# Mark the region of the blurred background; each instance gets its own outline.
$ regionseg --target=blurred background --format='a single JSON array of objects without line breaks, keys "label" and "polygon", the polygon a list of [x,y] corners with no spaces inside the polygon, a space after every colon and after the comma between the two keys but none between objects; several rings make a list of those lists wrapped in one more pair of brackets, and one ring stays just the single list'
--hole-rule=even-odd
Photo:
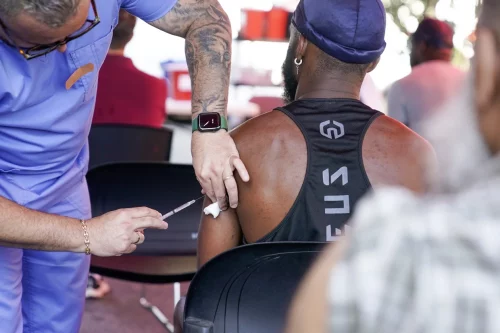
[{"label": "blurred background", "polygon": [[[298,4],[298,0],[219,0],[228,14],[233,28],[233,52],[229,107],[228,111],[230,128],[236,126],[245,120],[261,113],[267,112],[280,105],[282,75],[281,68],[288,46],[288,28],[292,13]],[[426,16],[433,17],[447,22],[455,29],[453,64],[465,70],[469,67],[469,60],[473,55],[474,30],[477,20],[479,6],[482,0],[383,0],[387,13],[386,49],[377,68],[367,77],[365,86],[362,90],[362,101],[374,108],[386,113],[386,100],[388,88],[396,81],[408,75],[411,71],[409,56],[409,37],[417,28],[420,21]],[[167,124],[174,132],[171,161],[177,163],[191,163],[189,122],[190,110],[190,84],[184,52],[184,40],[164,33],[138,20],[132,41],[125,47],[125,56],[130,58],[138,69],[150,75],[168,80]],[[363,100],[363,93],[375,96],[376,101],[370,102]]]},{"label": "blurred background", "polygon": [[[299,0],[220,0],[232,23],[234,40],[231,98],[244,102],[255,96],[270,96],[279,97],[281,93],[281,65],[286,55],[289,18],[288,12],[293,12]],[[474,28],[477,21],[478,0],[383,0],[387,13],[387,30],[386,34],[387,48],[378,67],[371,75],[378,90],[384,91],[394,82],[410,73],[408,42],[409,35],[415,31],[419,22],[425,15],[446,21],[455,29],[454,45],[456,50],[454,60],[455,65],[466,69],[469,65],[469,60],[473,55]],[[161,65],[169,61],[184,63],[184,40],[160,32],[143,22],[138,22],[134,37],[127,47],[125,53],[141,71],[159,77],[165,77],[165,72]]]}]

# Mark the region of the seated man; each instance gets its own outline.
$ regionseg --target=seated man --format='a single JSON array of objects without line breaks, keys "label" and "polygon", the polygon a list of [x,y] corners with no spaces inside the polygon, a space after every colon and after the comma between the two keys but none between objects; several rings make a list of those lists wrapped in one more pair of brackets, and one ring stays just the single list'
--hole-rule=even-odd
[{"label": "seated man", "polygon": [[93,119],[93,124],[122,124],[143,126],[159,128],[164,124],[166,116],[167,85],[165,80],[154,77],[142,72],[135,67],[131,59],[124,56],[124,49],[133,37],[133,33],[136,23],[136,17],[123,10],[120,10],[119,21],[113,32],[113,36],[109,51],[100,71],[98,82],[98,89],[95,109]]},{"label": "seated man", "polygon": [[[376,188],[381,185],[398,185],[420,193],[425,191],[426,166],[434,157],[434,152],[428,143],[401,123],[374,110],[359,101],[360,89],[366,74],[374,69],[385,47],[385,10],[380,0],[361,0],[361,4],[340,0],[317,1],[313,0],[301,0],[293,16],[288,54],[283,65],[285,84],[285,98],[288,105],[250,120],[232,132],[241,158],[252,178],[247,184],[237,178],[240,201],[237,208],[224,211],[215,219],[210,216],[202,217],[198,238],[198,267],[202,266],[216,255],[244,243],[288,241],[332,241],[345,234],[349,227],[345,225],[359,200],[372,186]],[[174,320],[176,332],[181,331],[183,300],[176,308]]]},{"label": "seated man", "polygon": [[287,333],[301,332],[319,333],[334,332],[373,333],[414,332],[429,333],[474,332],[493,333],[499,331],[500,318],[497,314],[500,301],[498,277],[500,269],[500,218],[500,68],[498,64],[500,57],[500,27],[498,19],[500,12],[500,0],[484,0],[482,13],[479,19],[474,62],[463,89],[424,126],[424,133],[436,149],[438,161],[437,177],[433,177],[432,193],[418,198],[404,189],[389,188],[375,192],[364,200],[353,218],[354,230],[344,244],[334,244],[314,266],[298,292],[290,313]]},{"label": "seated man", "polygon": [[241,157],[251,176],[250,182],[245,183],[237,179],[240,200],[237,209],[227,209],[216,220],[209,216],[203,216],[199,233],[198,260],[199,267],[218,254],[244,243],[286,241],[332,241],[350,229],[345,224],[355,208],[358,201],[372,186],[387,185],[400,185],[417,192],[425,191],[424,175],[429,156],[433,156],[433,151],[427,142],[397,121],[364,105],[359,99],[361,86],[366,74],[374,69],[385,47],[385,11],[381,1],[365,0],[361,3],[337,0],[321,1],[301,0],[294,14],[291,27],[291,39],[283,70],[285,81],[285,95],[288,105],[250,120],[232,132]]},{"label": "seated man", "polygon": [[[403,186],[417,192],[424,192],[426,187],[423,181],[428,160],[434,157],[433,150],[427,142],[399,122],[368,107],[359,101],[360,88],[366,74],[374,69],[385,48],[385,10],[380,0],[363,0],[356,2],[337,0],[320,1],[302,0],[295,11],[292,22],[289,49],[283,68],[287,106],[269,112],[247,122],[232,132],[240,155],[252,178],[247,184],[238,179],[239,203],[238,208],[222,212],[216,220],[207,215],[202,218],[198,239],[198,265],[201,266],[217,255],[243,243],[289,241],[331,241],[344,234],[349,229],[345,225],[359,199],[372,187],[386,184]],[[179,302],[174,320],[178,332],[182,323],[183,302]],[[231,180],[232,175],[225,175],[226,182]]]}]

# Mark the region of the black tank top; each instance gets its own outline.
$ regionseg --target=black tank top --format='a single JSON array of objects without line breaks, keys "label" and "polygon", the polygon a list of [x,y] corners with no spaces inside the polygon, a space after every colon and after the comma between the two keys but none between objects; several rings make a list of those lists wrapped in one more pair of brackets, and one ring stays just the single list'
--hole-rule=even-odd
[{"label": "black tank top", "polygon": [[303,99],[277,109],[287,115],[300,129],[306,141],[307,153],[307,169],[301,190],[292,207],[282,222],[270,233],[257,242],[298,241],[332,241],[345,234],[349,228],[346,224],[357,202],[371,187],[370,183],[365,171],[362,158],[362,146],[365,133],[371,124],[381,113],[370,108],[357,100],[349,99]]}]

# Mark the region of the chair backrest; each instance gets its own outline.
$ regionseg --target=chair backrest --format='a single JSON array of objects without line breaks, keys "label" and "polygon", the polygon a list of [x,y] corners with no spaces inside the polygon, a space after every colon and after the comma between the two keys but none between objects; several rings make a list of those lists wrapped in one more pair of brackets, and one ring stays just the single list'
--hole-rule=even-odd
[{"label": "chair backrest", "polygon": [[89,144],[90,154],[89,169],[108,163],[119,162],[150,161],[169,161],[172,142],[173,130],[166,128],[153,128],[129,125],[93,125],[89,135]]},{"label": "chair backrest", "polygon": [[186,300],[184,315],[184,333],[268,333],[282,332],[284,327],[286,315],[292,298],[299,283],[325,243],[307,243],[285,242],[283,243],[264,243],[247,245],[236,248],[222,254],[210,261],[198,271],[190,285]]},{"label": "chair backrest", "polygon": [[[117,209],[146,206],[157,210],[163,214],[191,200],[201,196],[201,188],[195,176],[194,168],[190,165],[174,165],[166,163],[159,162],[155,163],[121,163],[104,165],[91,170],[87,175],[87,180],[90,193],[92,212],[93,216],[98,216]],[[135,251],[133,255],[196,255],[197,239],[203,201],[199,200],[196,204],[176,214],[168,219],[169,226],[168,230],[145,230],[146,241]]]}]

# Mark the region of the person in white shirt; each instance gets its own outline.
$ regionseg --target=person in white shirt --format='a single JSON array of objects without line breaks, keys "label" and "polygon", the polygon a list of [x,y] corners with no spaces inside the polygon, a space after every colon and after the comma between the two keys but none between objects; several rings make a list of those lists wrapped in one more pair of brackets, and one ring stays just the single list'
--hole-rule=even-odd
[{"label": "person in white shirt", "polygon": [[497,313],[500,306],[500,286],[498,279],[500,268],[500,158],[500,46],[498,42],[500,35],[500,0],[484,0],[478,27],[473,69],[466,78],[464,88],[425,125],[425,133],[435,148],[440,164],[430,178],[434,186],[431,192],[421,197],[399,188],[379,190],[360,204],[354,217],[351,236],[327,250],[305,279],[293,303],[289,318],[287,333],[306,332],[394,333],[398,332],[443,333],[494,333],[500,331],[500,318]]},{"label": "person in white shirt", "polygon": [[388,93],[388,115],[393,118],[403,123],[418,133],[422,135],[421,122],[429,118],[445,102],[457,92],[463,82],[464,72],[451,64],[453,49],[453,37],[454,33],[451,27],[446,23],[435,19],[425,18],[411,37],[411,53],[410,58],[412,69],[411,74],[394,83]]}]

